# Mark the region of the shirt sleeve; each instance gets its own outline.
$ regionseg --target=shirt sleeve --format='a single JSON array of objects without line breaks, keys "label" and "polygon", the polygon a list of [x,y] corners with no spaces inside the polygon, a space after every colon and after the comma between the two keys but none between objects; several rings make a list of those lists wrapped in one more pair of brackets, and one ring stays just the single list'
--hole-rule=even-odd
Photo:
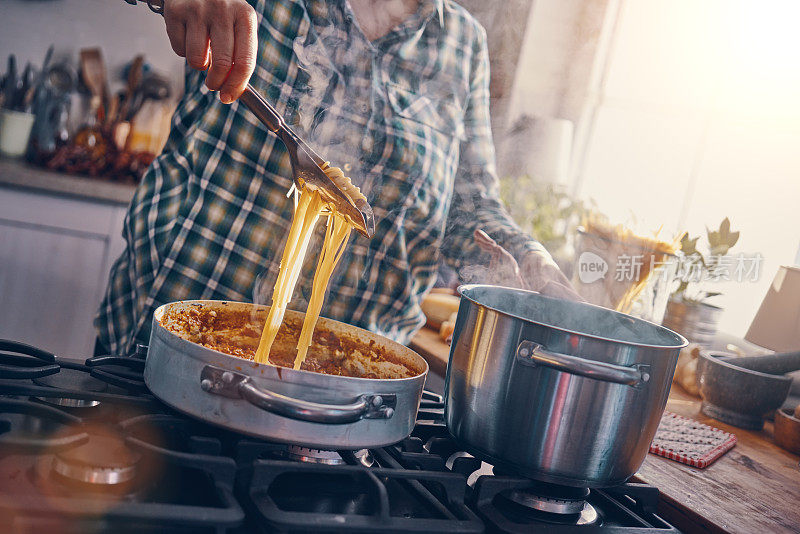
[{"label": "shirt sleeve", "polygon": [[465,268],[475,265],[487,264],[489,257],[480,251],[473,239],[474,230],[481,229],[512,254],[518,261],[530,252],[547,254],[543,246],[519,228],[504,208],[499,196],[499,184],[496,170],[494,146],[491,132],[489,102],[489,61],[485,33],[481,27],[474,44],[470,90],[464,118],[465,137],[461,142],[459,163],[454,182],[453,196],[446,225],[442,251],[445,261],[462,276]]}]

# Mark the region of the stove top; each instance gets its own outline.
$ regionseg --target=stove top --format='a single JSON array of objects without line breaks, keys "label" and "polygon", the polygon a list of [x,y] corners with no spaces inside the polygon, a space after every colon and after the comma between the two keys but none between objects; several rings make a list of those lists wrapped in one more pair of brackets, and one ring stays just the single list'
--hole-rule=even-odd
[{"label": "stove top", "polygon": [[175,412],[150,395],[142,378],[146,349],[129,358],[95,357],[80,363],[59,360],[44,351],[0,339],[0,524],[3,532],[225,533],[276,532],[459,532],[546,532],[673,533],[678,531],[655,514],[659,490],[639,483],[598,490],[553,486],[504,473],[462,451],[444,427],[442,397],[425,391],[413,434],[401,442],[381,449],[354,451],[323,451],[261,441],[208,425]]}]

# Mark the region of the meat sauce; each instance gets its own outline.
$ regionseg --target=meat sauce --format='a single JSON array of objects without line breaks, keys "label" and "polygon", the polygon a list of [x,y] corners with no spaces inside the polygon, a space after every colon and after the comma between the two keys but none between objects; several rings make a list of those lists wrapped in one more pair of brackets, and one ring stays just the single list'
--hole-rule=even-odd
[{"label": "meat sauce", "polygon": [[[198,345],[247,360],[253,361],[266,317],[266,310],[254,307],[252,311],[236,307],[222,305],[214,306],[197,303],[171,306],[165,312],[160,321],[167,330]],[[365,341],[326,330],[323,325],[318,324],[308,356],[302,366],[302,370],[326,374],[364,378],[392,379],[407,378],[419,375],[422,371],[406,360],[402,360],[374,340]],[[270,353],[269,362],[274,365],[291,369],[296,355],[296,346],[303,320],[286,316]]]}]

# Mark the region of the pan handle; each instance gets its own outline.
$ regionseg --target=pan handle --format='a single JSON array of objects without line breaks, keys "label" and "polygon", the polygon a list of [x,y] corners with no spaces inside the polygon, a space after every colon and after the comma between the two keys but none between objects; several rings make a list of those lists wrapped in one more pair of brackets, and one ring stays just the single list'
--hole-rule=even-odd
[{"label": "pan handle", "polygon": [[589,360],[575,356],[550,351],[535,342],[524,340],[520,344],[517,350],[517,359],[520,363],[533,366],[541,365],[572,374],[596,380],[626,385],[639,388],[650,380],[649,365],[641,364],[636,364],[630,367]]},{"label": "pan handle", "polygon": [[206,392],[231,398],[241,398],[262,410],[296,420],[329,424],[344,424],[356,422],[362,419],[388,419],[393,416],[396,405],[396,394],[362,394],[349,404],[323,404],[294,398],[267,390],[257,385],[246,375],[208,365],[202,369],[200,387]]}]

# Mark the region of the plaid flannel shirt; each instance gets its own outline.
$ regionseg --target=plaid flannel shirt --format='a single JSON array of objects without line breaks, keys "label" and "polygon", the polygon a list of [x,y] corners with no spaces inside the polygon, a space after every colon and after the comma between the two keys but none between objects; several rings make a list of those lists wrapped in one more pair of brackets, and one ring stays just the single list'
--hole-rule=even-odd
[{"label": "plaid flannel shirt", "polygon": [[[331,280],[322,315],[368,329],[403,343],[425,322],[419,303],[435,281],[438,261],[443,256],[455,269],[484,260],[472,239],[472,232],[480,227],[517,257],[542,248],[513,223],[499,201],[489,114],[489,66],[485,30],[461,7],[449,0],[422,0],[417,12],[388,34],[370,43],[362,34],[347,3],[342,0],[250,0],[259,17],[257,66],[250,83],[273,103],[289,124],[332,164],[343,168],[366,195],[375,212],[376,231],[372,240],[355,234]],[[100,340],[115,354],[129,353],[137,342],[147,343],[155,307],[180,299],[220,299],[250,301],[258,285],[268,297],[291,221],[294,205],[285,195],[292,183],[289,159],[283,144],[240,104],[224,105],[204,86],[204,74],[187,68],[185,94],[174,114],[169,140],[144,177],[128,210],[123,231],[128,246],[111,270],[108,288],[95,321]],[[304,310],[324,229],[319,223],[291,307]]]}]

